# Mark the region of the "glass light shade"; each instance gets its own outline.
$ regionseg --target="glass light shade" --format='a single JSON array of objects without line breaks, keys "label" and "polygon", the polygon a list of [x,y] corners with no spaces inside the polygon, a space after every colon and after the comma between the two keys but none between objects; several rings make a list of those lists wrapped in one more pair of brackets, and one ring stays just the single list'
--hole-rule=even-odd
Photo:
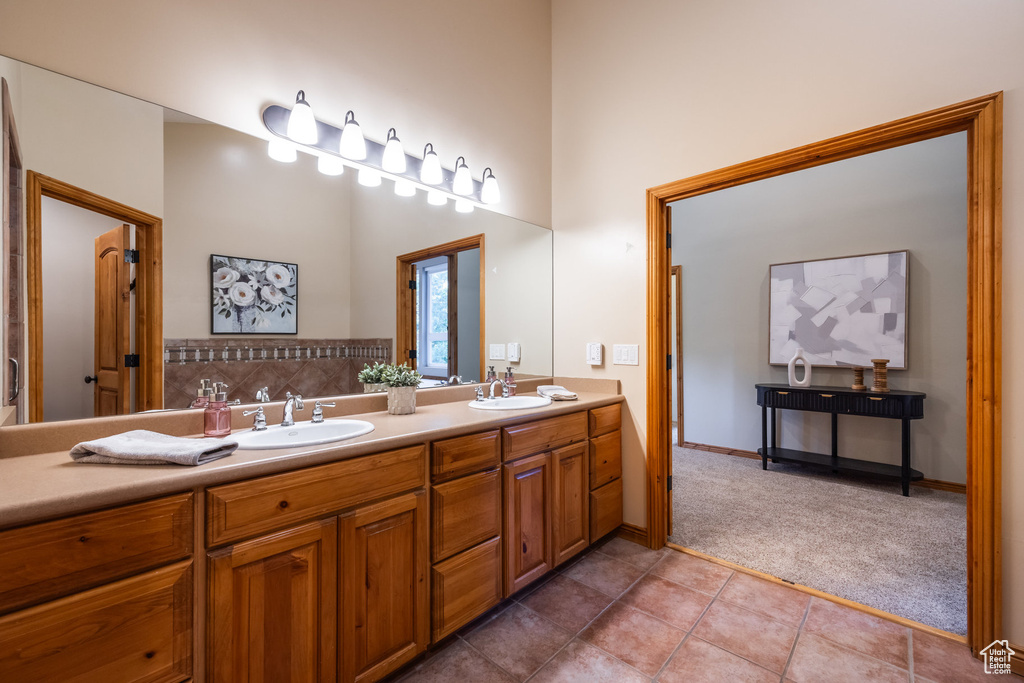
[{"label": "glass light shade", "polygon": [[460,213],[464,213],[468,214],[473,212],[474,208],[473,204],[467,200],[461,199],[457,199],[455,203],[455,210]]},{"label": "glass light shade", "polygon": [[411,181],[400,179],[395,181],[395,194],[404,197],[410,197],[416,195],[416,187]]},{"label": "glass light shade", "polygon": [[295,104],[289,116],[286,131],[289,138],[298,143],[310,145],[315,144],[318,139],[317,125],[311,108],[304,98],[304,91],[300,90],[297,95]]},{"label": "glass light shade", "polygon": [[466,196],[473,194],[473,183],[469,168],[466,164],[464,158],[460,156],[456,163],[456,169],[453,184],[453,193]]},{"label": "glass light shade", "polygon": [[490,168],[486,168],[484,173],[482,190],[481,191],[481,201],[486,204],[494,204],[500,202],[500,190],[497,181]]},{"label": "glass light shade", "polygon": [[325,175],[331,176],[335,176],[343,174],[345,169],[344,164],[340,158],[333,156],[323,155],[318,157],[318,163],[317,167],[319,172]]},{"label": "glass light shade", "polygon": [[428,203],[437,206],[442,206],[446,204],[448,200],[447,196],[443,193],[435,190],[430,190],[428,193]]},{"label": "glass light shade", "polygon": [[347,112],[345,121],[341,136],[339,147],[339,151],[341,155],[347,158],[355,160],[362,160],[366,158],[367,154],[365,141],[359,125],[355,120],[353,111]]},{"label": "glass light shade", "polygon": [[393,128],[388,131],[388,135],[385,146],[382,159],[382,168],[387,172],[400,174],[406,172],[406,159],[403,146],[397,136],[395,129]]},{"label": "glass light shade", "polygon": [[428,143],[425,147],[423,160],[421,168],[420,179],[424,184],[431,185],[439,185],[443,180],[442,170],[438,156],[433,150],[432,144]]},{"label": "glass light shade", "polygon": [[274,137],[270,140],[268,146],[268,156],[273,159],[280,162],[289,163],[296,161],[297,157],[297,151],[294,145],[283,139]]},{"label": "glass light shade", "polygon": [[365,168],[360,168],[358,175],[358,180],[359,184],[368,187],[376,187],[381,185],[381,175],[376,171]]}]

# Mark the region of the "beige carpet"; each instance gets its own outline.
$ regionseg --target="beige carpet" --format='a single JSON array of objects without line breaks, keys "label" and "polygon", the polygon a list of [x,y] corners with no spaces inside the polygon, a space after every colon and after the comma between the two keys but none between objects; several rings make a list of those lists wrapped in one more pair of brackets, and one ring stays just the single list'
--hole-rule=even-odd
[{"label": "beige carpet", "polygon": [[758,460],[675,447],[673,454],[673,542],[694,550],[957,634],[966,635],[966,495],[911,486],[910,498],[901,496],[899,483],[876,482],[827,473],[799,466],[769,463],[769,471],[763,471]]}]

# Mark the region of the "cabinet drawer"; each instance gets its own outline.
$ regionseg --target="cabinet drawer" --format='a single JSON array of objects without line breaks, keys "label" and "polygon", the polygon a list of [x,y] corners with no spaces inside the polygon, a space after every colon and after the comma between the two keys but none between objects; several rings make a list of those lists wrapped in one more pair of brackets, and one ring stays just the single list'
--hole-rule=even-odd
[{"label": "cabinet drawer", "polygon": [[590,542],[595,542],[607,534],[618,528],[622,523],[622,480],[618,479],[590,493]]},{"label": "cabinet drawer", "polygon": [[621,425],[621,404],[614,404],[614,405],[593,409],[589,411],[589,435],[592,437],[619,430]]},{"label": "cabinet drawer", "polygon": [[93,681],[100,683],[115,681],[177,682],[192,676],[192,562],[183,562],[8,615],[0,618],[0,681]]},{"label": "cabinet drawer", "polygon": [[589,443],[590,471],[589,487],[593,489],[598,488],[621,476],[621,431],[615,431],[604,435],[591,438]]},{"label": "cabinet drawer", "polygon": [[0,613],[36,604],[185,558],[193,551],[193,495],[189,493],[108,510],[61,519],[0,532]]},{"label": "cabinet drawer", "polygon": [[850,410],[857,415],[898,418],[904,417],[904,403],[902,399],[887,396],[869,395],[849,396]]},{"label": "cabinet drawer", "polygon": [[442,481],[466,474],[497,467],[500,462],[500,431],[495,430],[487,432],[434,442],[432,448],[431,474],[434,481]]},{"label": "cabinet drawer", "polygon": [[504,429],[504,461],[512,460],[524,456],[581,441],[587,438],[587,412],[580,412],[539,421],[510,427]]},{"label": "cabinet drawer", "polygon": [[431,494],[432,522],[432,562],[440,561],[500,533],[501,515],[501,480],[500,469],[468,476],[433,486]]},{"label": "cabinet drawer", "polygon": [[432,642],[437,642],[500,602],[502,597],[501,539],[496,537],[434,566],[432,570]]},{"label": "cabinet drawer", "polygon": [[372,500],[396,494],[423,486],[426,478],[425,445],[418,446],[366,456],[320,466],[207,489],[207,544],[211,546],[226,543],[309,520]]}]

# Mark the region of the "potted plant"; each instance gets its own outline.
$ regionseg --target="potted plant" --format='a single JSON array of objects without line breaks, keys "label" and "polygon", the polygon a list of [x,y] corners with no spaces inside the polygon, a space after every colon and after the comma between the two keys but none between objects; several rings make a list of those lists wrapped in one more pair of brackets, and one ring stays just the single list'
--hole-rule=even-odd
[{"label": "potted plant", "polygon": [[358,373],[357,378],[364,386],[364,393],[374,393],[386,391],[387,387],[383,379],[383,372],[389,366],[376,362],[372,368],[368,364],[364,364],[364,368]]},{"label": "potted plant", "polygon": [[403,363],[402,365],[385,365],[382,371],[383,382],[387,385],[388,399],[388,412],[394,415],[415,413],[415,391],[420,382],[422,375]]}]

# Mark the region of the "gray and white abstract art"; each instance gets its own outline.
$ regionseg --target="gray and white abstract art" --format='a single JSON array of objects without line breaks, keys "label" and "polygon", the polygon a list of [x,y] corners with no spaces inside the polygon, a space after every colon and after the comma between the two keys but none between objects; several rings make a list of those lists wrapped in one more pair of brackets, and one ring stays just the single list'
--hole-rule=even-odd
[{"label": "gray and white abstract art", "polygon": [[889,368],[906,369],[907,281],[908,251],[782,264],[770,266],[769,364],[786,364],[801,346],[814,366],[870,366],[872,359],[889,359]]}]

